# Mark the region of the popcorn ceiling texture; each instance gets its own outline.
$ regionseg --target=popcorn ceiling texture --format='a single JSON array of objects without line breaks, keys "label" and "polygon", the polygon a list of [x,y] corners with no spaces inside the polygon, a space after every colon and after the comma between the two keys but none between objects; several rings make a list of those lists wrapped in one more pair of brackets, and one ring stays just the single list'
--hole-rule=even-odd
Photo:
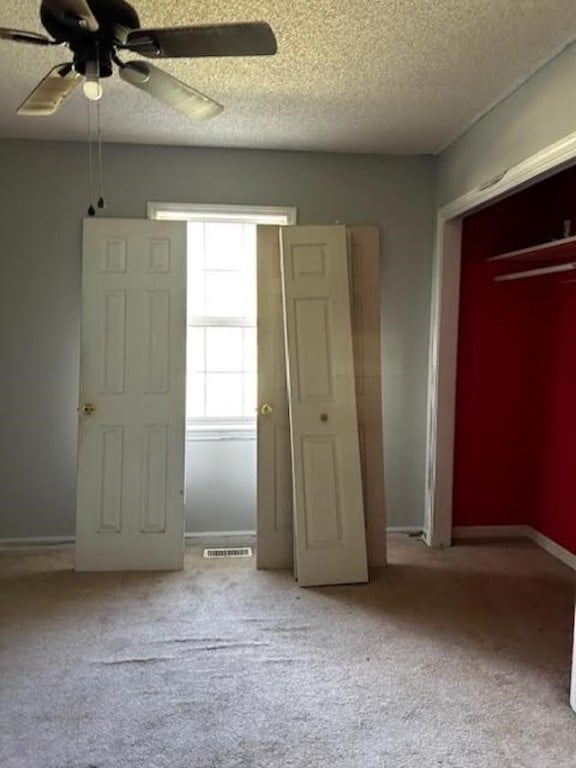
[{"label": "popcorn ceiling texture", "polygon": [[[222,0],[135,0],[142,26],[177,25],[234,21],[268,20],[277,35],[280,53],[274,57],[165,61],[166,70],[227,106],[224,113],[209,123],[195,124],[114,77],[106,83],[102,108],[107,141],[380,153],[435,153],[456,138],[470,123],[576,37],[575,0],[341,0],[237,0],[233,3]],[[34,119],[16,116],[16,109],[50,67],[68,58],[68,51],[4,43],[0,44],[0,136],[8,137],[83,140],[86,133],[86,106],[80,89],[55,117]],[[41,31],[36,0],[0,0],[0,26]]]}]

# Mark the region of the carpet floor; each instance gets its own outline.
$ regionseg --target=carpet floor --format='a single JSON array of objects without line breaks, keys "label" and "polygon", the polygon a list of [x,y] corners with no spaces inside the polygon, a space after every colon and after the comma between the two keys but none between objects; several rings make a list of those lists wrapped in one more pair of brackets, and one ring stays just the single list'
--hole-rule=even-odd
[{"label": "carpet floor", "polygon": [[399,538],[390,542],[390,567],[373,572],[370,585],[302,590],[287,573],[255,572],[253,560],[206,561],[191,549],[182,573],[75,574],[70,550],[0,553],[2,613],[1,672],[2,743],[0,761],[3,768],[482,768],[576,768],[576,717],[569,706],[571,635],[574,605],[574,573],[528,542],[466,544],[438,553],[418,542]]}]

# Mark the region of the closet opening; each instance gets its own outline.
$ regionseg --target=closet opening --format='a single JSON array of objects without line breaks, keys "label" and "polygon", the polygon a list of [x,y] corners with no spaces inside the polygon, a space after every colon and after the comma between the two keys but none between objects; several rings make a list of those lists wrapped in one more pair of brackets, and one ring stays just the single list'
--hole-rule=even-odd
[{"label": "closet opening", "polygon": [[[458,537],[527,537],[576,570],[576,545],[573,436],[576,425],[576,306],[575,281],[576,205],[576,132],[509,170],[492,183],[479,187],[438,210],[432,308],[427,454],[428,476],[425,506],[426,542],[440,548],[451,545],[454,531]],[[572,653],[571,707],[576,711],[576,644]]]},{"label": "closet opening", "polygon": [[494,533],[525,535],[552,543],[572,554],[576,553],[576,488],[573,479],[576,474],[576,453],[572,447],[576,430],[576,192],[576,167],[572,167],[464,218],[462,236],[454,449],[453,535],[472,535],[476,527],[494,527]]},{"label": "closet opening", "polygon": [[[462,269],[462,248],[465,219],[480,213],[490,206],[498,205],[517,195],[532,194],[531,190],[559,176],[559,184],[572,173],[576,160],[576,132],[505,171],[489,182],[479,186],[440,208],[437,217],[433,269],[428,393],[427,476],[425,499],[425,538],[427,545],[442,548],[452,544],[453,520],[454,473],[460,296],[460,280]],[[522,236],[514,235],[506,228],[500,230],[503,237],[520,239],[521,246],[501,245],[502,249],[520,250],[531,245],[529,237],[532,233],[548,242],[552,238],[565,239],[565,223],[569,218],[571,237],[575,234],[574,218],[561,210],[551,197],[543,203],[555,217],[553,231],[549,231],[549,212],[544,217],[532,216],[528,211],[518,214],[525,225]],[[500,287],[526,284],[527,279],[500,282]],[[543,266],[531,261],[525,271]],[[569,185],[565,190],[564,199],[571,199]],[[568,558],[573,566],[574,555],[568,552]],[[538,225],[546,230],[541,234],[537,232]],[[549,194],[560,194],[560,187]],[[493,249],[493,255],[497,255],[500,247]],[[572,261],[570,256],[559,261]],[[573,273],[564,271],[565,278]]]}]

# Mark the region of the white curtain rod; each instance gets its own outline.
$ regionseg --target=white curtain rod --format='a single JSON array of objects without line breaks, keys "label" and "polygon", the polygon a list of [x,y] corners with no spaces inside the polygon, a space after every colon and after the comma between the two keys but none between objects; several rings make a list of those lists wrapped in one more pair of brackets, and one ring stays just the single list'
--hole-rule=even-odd
[{"label": "white curtain rod", "polygon": [[555,273],[570,271],[576,269],[576,262],[569,263],[553,266],[506,274],[497,276],[493,279],[497,282],[508,281]]}]

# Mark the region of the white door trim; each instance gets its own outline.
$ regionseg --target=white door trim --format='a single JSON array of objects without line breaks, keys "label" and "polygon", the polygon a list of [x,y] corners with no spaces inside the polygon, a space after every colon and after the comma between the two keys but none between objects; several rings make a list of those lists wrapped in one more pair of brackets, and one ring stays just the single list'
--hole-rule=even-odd
[{"label": "white door trim", "polygon": [[441,547],[451,546],[452,538],[452,505],[454,440],[455,430],[456,360],[458,335],[461,246],[461,222],[464,215],[504,197],[569,166],[576,160],[576,136],[575,132],[509,169],[502,174],[438,209],[434,249],[429,363],[427,452],[427,475],[425,505],[425,538],[428,546]]}]

